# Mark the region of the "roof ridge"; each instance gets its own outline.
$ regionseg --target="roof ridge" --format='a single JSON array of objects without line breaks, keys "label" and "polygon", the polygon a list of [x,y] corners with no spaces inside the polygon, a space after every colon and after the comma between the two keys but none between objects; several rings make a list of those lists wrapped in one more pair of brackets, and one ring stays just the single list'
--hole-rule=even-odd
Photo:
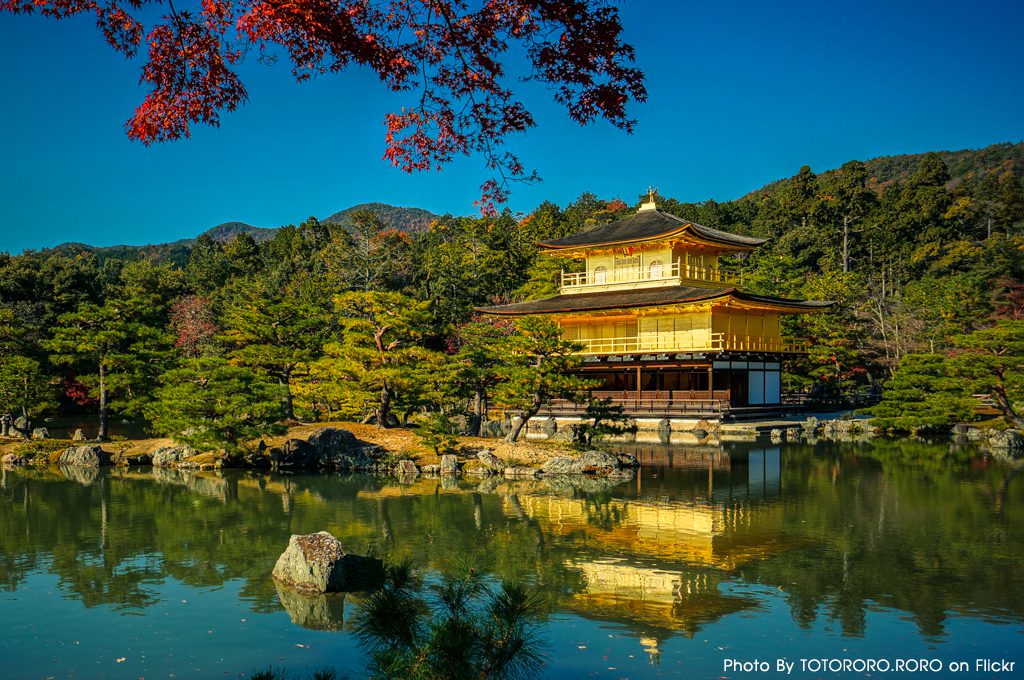
[{"label": "roof ridge", "polygon": [[688,229],[695,237],[712,241],[725,246],[750,250],[764,243],[766,239],[737,234],[707,227],[660,209],[654,209],[634,213],[612,221],[595,224],[579,232],[558,238],[536,241],[541,248],[560,249],[622,244],[650,241],[673,236]]}]

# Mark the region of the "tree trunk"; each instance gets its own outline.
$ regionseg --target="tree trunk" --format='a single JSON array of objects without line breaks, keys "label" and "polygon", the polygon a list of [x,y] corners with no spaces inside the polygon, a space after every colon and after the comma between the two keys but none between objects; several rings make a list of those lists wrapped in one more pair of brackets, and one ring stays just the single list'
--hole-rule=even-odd
[{"label": "tree trunk", "polygon": [[99,428],[97,438],[100,441],[106,441],[108,437],[108,422],[109,418],[108,397],[105,381],[105,371],[101,360],[99,367]]},{"label": "tree trunk", "polygon": [[842,269],[843,273],[849,273],[849,223],[850,221],[849,216],[844,215],[843,220],[843,230],[842,253]]},{"label": "tree trunk", "polygon": [[531,408],[521,411],[517,415],[519,421],[517,424],[513,418],[512,428],[509,433],[505,438],[505,442],[515,443],[520,435],[523,428],[530,418],[534,417],[539,411],[543,401],[536,397],[534,397],[534,404]]},{"label": "tree trunk", "polygon": [[993,392],[1000,410],[1007,419],[1011,421],[1016,428],[1024,430],[1024,418],[1015,411],[1008,396],[1003,388],[996,388]]},{"label": "tree trunk", "polygon": [[379,401],[377,408],[377,423],[378,427],[390,427],[392,393],[389,386],[385,383],[381,390]]},{"label": "tree trunk", "polygon": [[467,433],[471,436],[480,436],[483,419],[484,405],[484,394],[482,389],[477,389],[474,394],[472,412]]},{"label": "tree trunk", "polygon": [[282,404],[284,408],[286,419],[293,420],[295,419],[293,406],[293,401],[290,383],[290,372],[286,371],[283,375],[281,382],[284,388],[284,396],[282,400]]}]

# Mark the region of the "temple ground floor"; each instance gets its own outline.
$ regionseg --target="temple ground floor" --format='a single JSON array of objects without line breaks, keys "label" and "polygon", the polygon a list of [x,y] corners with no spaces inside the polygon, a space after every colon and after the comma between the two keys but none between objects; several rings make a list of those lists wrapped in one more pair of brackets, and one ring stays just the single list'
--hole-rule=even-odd
[{"label": "temple ground floor", "polygon": [[[745,414],[763,416],[786,411],[788,405],[784,403],[781,378],[783,355],[754,355],[734,353],[717,353],[705,355],[655,355],[588,357],[578,374],[597,383],[590,393],[591,398],[608,399],[622,407],[629,415],[718,417]],[[553,402],[547,409],[548,415],[569,415],[582,411],[586,406],[562,400]]]}]

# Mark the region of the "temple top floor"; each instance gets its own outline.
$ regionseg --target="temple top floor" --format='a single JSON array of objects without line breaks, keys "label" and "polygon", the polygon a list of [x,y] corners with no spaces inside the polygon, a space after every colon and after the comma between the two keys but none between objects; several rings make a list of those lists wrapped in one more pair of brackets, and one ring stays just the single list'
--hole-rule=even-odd
[{"label": "temple top floor", "polygon": [[645,204],[634,214],[571,236],[537,243],[547,255],[585,261],[584,272],[562,272],[560,291],[567,294],[679,285],[686,283],[701,285],[739,284],[739,278],[718,268],[719,255],[752,250],[764,243],[765,239],[733,234],[706,227],[658,210],[653,201]]}]

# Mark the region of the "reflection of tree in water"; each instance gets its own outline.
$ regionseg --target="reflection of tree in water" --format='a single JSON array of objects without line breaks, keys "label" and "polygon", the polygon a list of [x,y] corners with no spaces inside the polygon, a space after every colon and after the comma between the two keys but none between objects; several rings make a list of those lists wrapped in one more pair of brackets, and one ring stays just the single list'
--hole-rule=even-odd
[{"label": "reflection of tree in water", "polygon": [[784,471],[783,488],[802,492],[786,494],[787,519],[778,530],[815,537],[815,546],[777,555],[741,570],[743,578],[782,587],[798,624],[809,628],[820,615],[839,623],[844,636],[864,636],[868,606],[875,604],[910,612],[923,635],[933,639],[945,636],[945,621],[953,612],[972,615],[983,611],[1020,620],[1024,613],[1024,594],[1017,585],[1024,579],[1024,533],[1019,522],[1002,522],[1000,509],[1019,519],[1024,508],[1024,485],[1004,490],[1000,507],[992,490],[999,489],[1008,471],[960,451],[906,440],[880,441],[871,446],[831,445],[828,452],[839,457],[832,462],[805,447],[791,451]]},{"label": "reflection of tree in water", "polygon": [[613,504],[610,497],[604,494],[584,498],[583,504],[584,512],[587,522],[594,527],[605,530],[611,530],[620,524],[623,518],[619,504]]}]

